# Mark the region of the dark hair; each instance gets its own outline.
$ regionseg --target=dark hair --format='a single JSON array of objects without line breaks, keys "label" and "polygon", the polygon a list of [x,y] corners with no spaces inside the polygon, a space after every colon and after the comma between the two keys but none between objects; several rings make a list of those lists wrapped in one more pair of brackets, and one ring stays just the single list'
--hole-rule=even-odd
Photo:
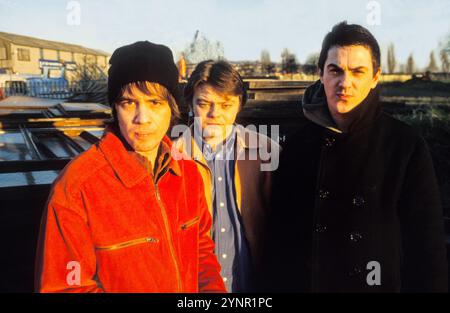
[{"label": "dark hair", "polygon": [[371,51],[374,76],[380,67],[380,48],[378,43],[374,36],[365,28],[356,24],[348,24],[345,20],[333,27],[331,32],[326,35],[323,41],[318,63],[318,67],[321,74],[323,74],[325,62],[328,56],[328,52],[332,47],[337,46],[341,47],[346,46],[361,45],[366,47]]},{"label": "dark hair", "polygon": [[241,102],[241,106],[245,105],[247,98],[247,94],[245,85],[238,71],[233,68],[229,62],[221,61],[206,60],[198,64],[188,80],[184,90],[184,97],[187,104],[192,107],[193,96],[196,88],[204,84],[212,85],[212,87],[225,94],[231,94],[240,97]]}]

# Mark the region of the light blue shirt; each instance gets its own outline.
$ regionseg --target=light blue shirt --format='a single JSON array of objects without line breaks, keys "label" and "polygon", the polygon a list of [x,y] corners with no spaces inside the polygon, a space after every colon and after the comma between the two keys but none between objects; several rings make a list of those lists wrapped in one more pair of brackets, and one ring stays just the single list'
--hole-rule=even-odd
[{"label": "light blue shirt", "polygon": [[201,139],[196,139],[197,144],[202,150],[212,174],[213,210],[213,222],[212,233],[215,244],[215,252],[222,267],[221,272],[225,284],[229,292],[248,292],[252,291],[251,280],[251,262],[249,250],[236,200],[235,188],[234,184],[235,160],[236,129],[234,126],[232,132],[227,138],[225,142],[217,146],[215,151]]}]

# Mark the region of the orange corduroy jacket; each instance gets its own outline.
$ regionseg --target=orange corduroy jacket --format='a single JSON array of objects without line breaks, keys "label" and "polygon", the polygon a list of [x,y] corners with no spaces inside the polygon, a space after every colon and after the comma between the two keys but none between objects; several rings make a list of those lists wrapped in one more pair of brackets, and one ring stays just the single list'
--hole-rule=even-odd
[{"label": "orange corduroy jacket", "polygon": [[[213,252],[214,244],[210,237],[211,217],[205,201],[202,181],[194,162],[180,158],[172,158],[167,170],[155,181],[142,164],[127,151],[121,140],[112,132],[107,131],[101,140],[71,162],[54,183],[43,219],[39,241],[36,268],[36,290],[40,292],[226,292],[220,273],[220,266]],[[171,146],[170,140],[165,136],[164,142]]]}]

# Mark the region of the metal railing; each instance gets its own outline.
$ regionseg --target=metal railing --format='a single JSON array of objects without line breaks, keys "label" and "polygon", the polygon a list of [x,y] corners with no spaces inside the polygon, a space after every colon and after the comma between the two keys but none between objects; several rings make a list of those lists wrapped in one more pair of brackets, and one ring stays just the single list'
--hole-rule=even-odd
[{"label": "metal railing", "polygon": [[13,96],[25,96],[54,99],[69,99],[73,97],[79,97],[88,94],[88,96],[101,100],[97,102],[104,102],[106,98],[107,89],[106,81],[78,81],[69,83],[69,82],[60,80],[62,81],[9,81],[0,85],[0,99],[3,98]]}]

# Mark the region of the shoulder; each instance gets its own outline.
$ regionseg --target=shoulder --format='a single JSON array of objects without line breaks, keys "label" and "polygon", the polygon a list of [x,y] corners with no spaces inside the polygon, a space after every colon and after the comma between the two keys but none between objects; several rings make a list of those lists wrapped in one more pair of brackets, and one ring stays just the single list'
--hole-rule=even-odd
[{"label": "shoulder", "polygon": [[70,162],[66,166],[61,172],[53,184],[52,189],[52,198],[60,201],[68,201],[76,196],[81,189],[83,184],[87,181],[95,178],[97,172],[108,164],[103,155],[98,149],[97,144],[93,145],[87,150],[76,157]]},{"label": "shoulder", "polygon": [[411,150],[420,149],[425,149],[427,146],[426,142],[417,128],[415,128],[408,124],[393,117],[387,113],[383,113],[380,118],[380,124],[381,130],[384,134],[387,139],[393,141],[399,148]]},{"label": "shoulder", "polygon": [[[272,128],[269,130],[267,126],[266,128],[257,130],[256,126],[250,127],[251,126],[245,127],[241,125],[236,125],[236,132],[238,140],[237,142],[250,148],[258,147],[259,149],[263,149],[266,151],[278,151],[282,149],[278,142],[279,136],[279,130],[277,127],[276,129]],[[270,138],[268,135],[270,130]]]}]

